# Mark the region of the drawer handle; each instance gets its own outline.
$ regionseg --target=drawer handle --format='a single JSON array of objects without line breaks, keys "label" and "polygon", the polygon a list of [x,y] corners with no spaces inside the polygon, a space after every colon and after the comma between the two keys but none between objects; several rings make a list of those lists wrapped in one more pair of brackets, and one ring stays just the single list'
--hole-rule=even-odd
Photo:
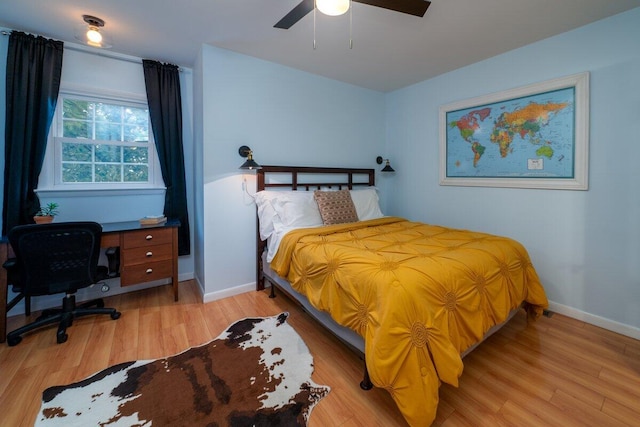
[{"label": "drawer handle", "polygon": [[146,257],[150,257],[154,254],[152,253],[154,252],[150,251],[146,253]]},{"label": "drawer handle", "polygon": [[153,236],[152,235],[148,235],[144,238],[147,240],[152,240],[153,238]]},{"label": "drawer handle", "polygon": [[154,271],[153,270],[152,268],[148,268],[146,271],[146,274],[150,274]]}]

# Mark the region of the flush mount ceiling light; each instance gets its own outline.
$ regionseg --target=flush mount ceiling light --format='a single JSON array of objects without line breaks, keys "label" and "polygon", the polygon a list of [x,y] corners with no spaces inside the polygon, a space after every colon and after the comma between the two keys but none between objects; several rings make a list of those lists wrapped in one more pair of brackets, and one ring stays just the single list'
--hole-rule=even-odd
[{"label": "flush mount ceiling light", "polygon": [[333,16],[337,16],[341,15],[345,13],[349,10],[350,4],[350,0],[316,0],[316,6],[319,11],[326,15]]},{"label": "flush mount ceiling light", "polygon": [[102,19],[88,15],[82,15],[83,19],[85,23],[76,28],[75,38],[86,45],[99,48],[110,48],[111,46],[109,39],[103,28],[105,23]]}]

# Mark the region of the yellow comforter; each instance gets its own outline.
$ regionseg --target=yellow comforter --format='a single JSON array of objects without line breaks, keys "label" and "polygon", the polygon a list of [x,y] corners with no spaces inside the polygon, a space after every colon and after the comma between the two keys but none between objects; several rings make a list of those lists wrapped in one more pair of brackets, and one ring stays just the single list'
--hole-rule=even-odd
[{"label": "yellow comforter", "polygon": [[271,264],[272,269],[287,280],[317,308],[327,312],[339,323],[356,331],[364,338],[366,363],[373,384],[389,391],[410,426],[429,426],[436,414],[440,381],[457,386],[463,367],[460,353],[481,339],[489,328],[505,320],[510,311],[523,303],[530,317],[537,318],[548,303],[536,272],[524,247],[516,241],[503,237],[412,222],[396,217],[388,217],[374,220],[292,231],[285,235]]}]

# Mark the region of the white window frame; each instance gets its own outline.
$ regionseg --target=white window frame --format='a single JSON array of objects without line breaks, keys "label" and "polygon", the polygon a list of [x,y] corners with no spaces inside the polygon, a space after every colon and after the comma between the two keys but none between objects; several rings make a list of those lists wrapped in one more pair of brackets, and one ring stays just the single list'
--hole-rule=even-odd
[{"label": "white window frame", "polygon": [[112,194],[129,194],[134,191],[138,193],[153,193],[166,189],[163,181],[150,122],[149,127],[148,155],[149,161],[149,181],[145,183],[120,182],[116,183],[66,183],[62,182],[62,142],[70,140],[61,136],[62,128],[62,117],[63,101],[64,97],[122,105],[128,105],[138,108],[148,108],[147,100],[145,95],[111,91],[103,91],[90,88],[81,88],[61,87],[58,98],[56,109],[48,137],[44,161],[37,189],[37,193],[60,192],[80,192],[84,195],[93,191],[100,193],[108,192]]}]

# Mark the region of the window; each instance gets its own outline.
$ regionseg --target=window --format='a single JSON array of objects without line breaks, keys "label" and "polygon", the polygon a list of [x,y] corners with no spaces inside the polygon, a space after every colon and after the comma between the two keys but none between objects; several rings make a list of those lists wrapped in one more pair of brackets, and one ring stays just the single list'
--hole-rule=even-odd
[{"label": "window", "polygon": [[163,187],[155,152],[146,100],[91,96],[82,94],[61,92],[58,100],[55,119],[50,132],[48,151],[39,184],[39,190],[74,190],[154,188]]}]

